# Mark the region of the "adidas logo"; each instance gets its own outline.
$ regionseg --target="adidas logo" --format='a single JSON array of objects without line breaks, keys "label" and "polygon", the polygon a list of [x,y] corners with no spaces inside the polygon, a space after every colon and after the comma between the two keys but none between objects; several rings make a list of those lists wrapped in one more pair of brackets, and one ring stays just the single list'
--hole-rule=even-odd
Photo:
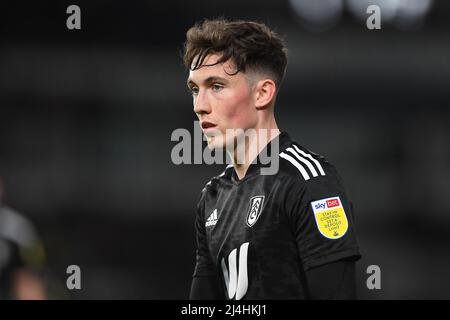
[{"label": "adidas logo", "polygon": [[205,227],[214,226],[216,224],[218,219],[217,214],[217,209],[215,209],[211,214],[206,221],[205,226]]}]

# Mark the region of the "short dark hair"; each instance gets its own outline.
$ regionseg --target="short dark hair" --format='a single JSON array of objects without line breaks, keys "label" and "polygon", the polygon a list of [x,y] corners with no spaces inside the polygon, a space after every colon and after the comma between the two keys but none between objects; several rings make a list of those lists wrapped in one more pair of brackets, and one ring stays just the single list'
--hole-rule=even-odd
[{"label": "short dark hair", "polygon": [[[213,20],[206,20],[196,24],[187,31],[183,60],[185,67],[191,70],[195,70],[201,67],[206,56],[213,54],[222,54],[220,58],[215,64],[223,63],[231,58],[235,64],[237,69],[234,75],[240,71],[245,72],[248,70],[258,71],[272,75],[277,86],[280,86],[285,74],[287,63],[287,50],[281,37],[267,26],[265,24],[251,21],[231,21],[220,18]],[[194,58],[196,60],[193,66]]]}]

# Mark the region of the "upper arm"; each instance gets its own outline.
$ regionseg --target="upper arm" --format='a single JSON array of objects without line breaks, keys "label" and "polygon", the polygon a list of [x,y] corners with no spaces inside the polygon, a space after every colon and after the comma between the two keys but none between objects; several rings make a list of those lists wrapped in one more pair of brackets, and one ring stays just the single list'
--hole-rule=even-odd
[{"label": "upper arm", "polygon": [[289,194],[289,198],[287,202],[287,211],[297,245],[299,254],[305,270],[311,269],[343,259],[358,259],[360,255],[355,233],[353,212],[348,198],[341,181],[333,167],[328,167],[325,176],[316,177],[307,181],[295,181]]},{"label": "upper arm", "polygon": [[202,277],[207,276],[215,276],[217,273],[214,266],[209,250],[208,245],[205,225],[204,204],[204,198],[203,193],[199,201],[197,206],[195,223],[196,245],[196,260],[195,267],[193,275],[194,277],[198,276]]},{"label": "upper arm", "polygon": [[196,242],[196,261],[189,296],[190,299],[222,299],[221,280],[216,269],[209,251],[205,225],[204,202],[203,193],[197,205],[195,224]]}]

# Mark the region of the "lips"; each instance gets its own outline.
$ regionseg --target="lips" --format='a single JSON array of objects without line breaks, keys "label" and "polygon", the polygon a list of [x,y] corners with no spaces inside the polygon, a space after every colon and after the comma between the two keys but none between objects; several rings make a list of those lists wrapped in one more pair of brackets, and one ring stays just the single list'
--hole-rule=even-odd
[{"label": "lips", "polygon": [[203,121],[202,123],[201,121],[201,126],[203,130],[215,127],[217,125],[215,124],[207,121]]}]

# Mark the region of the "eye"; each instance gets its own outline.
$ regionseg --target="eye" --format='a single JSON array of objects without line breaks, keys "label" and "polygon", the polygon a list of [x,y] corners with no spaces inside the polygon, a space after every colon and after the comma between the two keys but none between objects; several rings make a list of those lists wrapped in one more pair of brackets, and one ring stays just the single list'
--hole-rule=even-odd
[{"label": "eye", "polygon": [[198,87],[192,86],[194,87],[189,87],[189,91],[191,94],[191,95],[195,96],[197,95],[199,91]]},{"label": "eye", "polygon": [[223,89],[224,87],[223,85],[218,83],[214,83],[212,86],[213,91],[217,92]]}]

